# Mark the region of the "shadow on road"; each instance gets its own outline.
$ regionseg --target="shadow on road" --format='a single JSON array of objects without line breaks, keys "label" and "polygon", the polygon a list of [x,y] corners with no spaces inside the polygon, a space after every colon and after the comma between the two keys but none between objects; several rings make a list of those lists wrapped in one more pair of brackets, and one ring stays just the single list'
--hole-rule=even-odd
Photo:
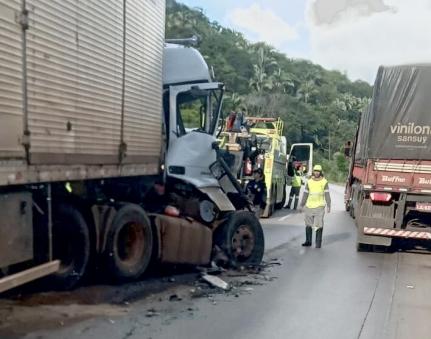
[{"label": "shadow on road", "polygon": [[324,244],[327,245],[334,243],[343,241],[351,237],[353,233],[349,232],[344,232],[342,233],[330,234],[326,236],[323,237]]}]

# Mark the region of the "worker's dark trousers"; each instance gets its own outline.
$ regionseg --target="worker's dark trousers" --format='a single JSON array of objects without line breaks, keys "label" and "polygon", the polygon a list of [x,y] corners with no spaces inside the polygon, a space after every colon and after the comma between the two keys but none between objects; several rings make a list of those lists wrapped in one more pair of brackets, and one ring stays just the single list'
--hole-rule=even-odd
[{"label": "worker's dark trousers", "polygon": [[287,204],[286,208],[289,208],[289,206],[292,210],[292,202],[294,198],[294,202],[293,209],[295,209],[296,211],[298,204],[299,200],[300,190],[301,187],[291,187],[288,204]]}]

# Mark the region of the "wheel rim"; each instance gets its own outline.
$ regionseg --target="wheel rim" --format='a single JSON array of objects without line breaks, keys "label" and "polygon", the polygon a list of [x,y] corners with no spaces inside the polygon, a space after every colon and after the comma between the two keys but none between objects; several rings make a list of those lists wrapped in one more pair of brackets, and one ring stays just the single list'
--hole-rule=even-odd
[{"label": "wheel rim", "polygon": [[118,234],[117,242],[118,254],[119,259],[126,265],[134,266],[138,262],[142,260],[142,254],[145,249],[145,237],[143,227],[139,223],[133,222],[134,223],[129,223],[123,226]]},{"label": "wheel rim", "polygon": [[255,245],[255,238],[254,234],[249,225],[242,225],[237,228],[232,238],[232,253],[235,258],[239,261],[245,260],[251,256],[253,252]]}]

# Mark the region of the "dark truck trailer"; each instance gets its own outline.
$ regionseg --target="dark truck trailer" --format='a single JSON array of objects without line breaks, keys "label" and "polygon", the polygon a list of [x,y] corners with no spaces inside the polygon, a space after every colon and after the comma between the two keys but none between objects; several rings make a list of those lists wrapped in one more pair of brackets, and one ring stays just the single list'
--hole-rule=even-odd
[{"label": "dark truck trailer", "polygon": [[429,92],[431,85],[431,64],[418,64],[387,67],[380,67],[374,86],[373,98],[361,118],[357,132],[352,159],[350,172],[346,187],[345,198],[346,208],[355,219],[358,229],[357,249],[366,248],[370,245],[390,246],[394,238],[416,240],[410,243],[427,245],[431,237],[431,99]]}]

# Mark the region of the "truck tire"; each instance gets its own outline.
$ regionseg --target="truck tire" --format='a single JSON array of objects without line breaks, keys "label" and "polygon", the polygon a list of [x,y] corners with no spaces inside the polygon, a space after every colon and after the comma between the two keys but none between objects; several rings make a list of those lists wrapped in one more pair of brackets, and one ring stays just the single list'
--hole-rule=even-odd
[{"label": "truck tire", "polygon": [[262,227],[259,221],[252,212],[245,211],[239,211],[230,214],[226,222],[216,231],[215,238],[215,242],[227,255],[230,261],[230,266],[237,267],[243,265],[259,265],[262,260],[264,252],[264,236]]},{"label": "truck tire", "polygon": [[276,204],[275,206],[276,210],[282,209],[284,206],[286,202],[286,185],[284,184],[283,186],[284,188],[282,196],[282,198],[281,202],[277,203]]},{"label": "truck tire", "polygon": [[346,212],[350,212],[351,206],[350,201],[346,201],[345,204],[345,210]]},{"label": "truck tire", "polygon": [[89,262],[91,247],[89,231],[86,221],[80,212],[74,206],[63,204],[54,209],[53,216],[53,255],[54,259],[59,259],[61,262],[59,271],[51,275],[47,279],[54,289],[67,290],[75,288],[84,275]]},{"label": "truck tire", "polygon": [[277,193],[275,189],[275,186],[273,186],[271,190],[271,194],[270,205],[268,214],[268,218],[272,216],[275,210],[276,199],[276,195]]},{"label": "truck tire", "polygon": [[373,250],[373,247],[369,244],[357,242],[356,248],[358,252],[369,252]]},{"label": "truck tire", "polygon": [[106,272],[110,278],[117,282],[129,281],[137,279],[145,272],[149,265],[151,260],[153,248],[153,233],[150,221],[145,212],[140,206],[132,204],[127,204],[120,208],[115,216],[107,235],[107,240],[104,255],[104,261]]},{"label": "truck tire", "polygon": [[353,202],[354,201],[350,202],[348,211],[351,218],[354,219],[355,219],[355,210]]}]

